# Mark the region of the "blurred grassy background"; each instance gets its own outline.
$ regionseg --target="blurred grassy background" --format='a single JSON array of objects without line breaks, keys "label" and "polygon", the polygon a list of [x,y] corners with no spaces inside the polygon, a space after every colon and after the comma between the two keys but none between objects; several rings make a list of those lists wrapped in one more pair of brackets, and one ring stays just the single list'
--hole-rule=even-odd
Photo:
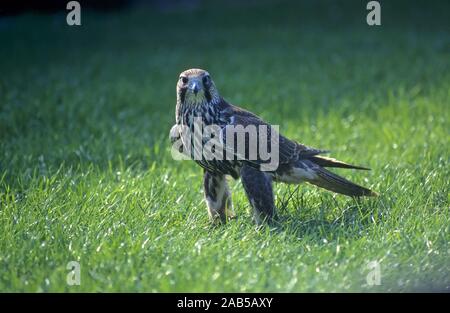
[{"label": "blurred grassy background", "polygon": [[[134,7],[106,13],[82,10],[82,27],[67,27],[65,12],[48,15],[27,14],[0,18],[0,210],[0,291],[312,291],[441,290],[450,287],[449,248],[449,158],[450,40],[449,3],[444,1],[382,1],[382,27],[367,27],[365,1],[313,1],[307,2],[269,1],[230,2],[206,1],[190,7]],[[193,67],[208,69],[225,99],[255,112],[272,123],[281,125],[282,133],[311,146],[330,149],[334,157],[373,168],[371,173],[346,172],[347,177],[378,190],[383,196],[360,203],[307,186],[296,188],[278,185],[276,189],[283,229],[255,231],[240,183],[233,183],[234,201],[240,219],[220,228],[209,228],[201,191],[201,170],[191,162],[176,162],[171,159],[167,134],[174,121],[175,86],[179,71]],[[77,259],[82,265],[82,285],[71,287],[65,283],[66,263]],[[381,261],[382,285],[373,287],[365,283],[367,261]]]}]

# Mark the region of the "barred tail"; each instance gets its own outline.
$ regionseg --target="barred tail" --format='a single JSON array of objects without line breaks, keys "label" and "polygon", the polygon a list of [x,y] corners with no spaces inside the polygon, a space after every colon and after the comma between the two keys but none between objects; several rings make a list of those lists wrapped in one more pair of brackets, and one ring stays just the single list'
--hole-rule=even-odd
[{"label": "barred tail", "polygon": [[371,170],[368,168],[354,165],[350,164],[328,157],[316,155],[316,156],[309,157],[309,160],[313,161],[314,163],[323,167],[327,167],[346,168],[350,169],[367,170]]},{"label": "barred tail", "polygon": [[321,167],[318,167],[314,169],[317,178],[309,181],[311,183],[315,185],[326,189],[335,192],[349,196],[355,197],[362,196],[378,196],[378,194],[371,190],[353,183],[348,180],[333,173]]}]

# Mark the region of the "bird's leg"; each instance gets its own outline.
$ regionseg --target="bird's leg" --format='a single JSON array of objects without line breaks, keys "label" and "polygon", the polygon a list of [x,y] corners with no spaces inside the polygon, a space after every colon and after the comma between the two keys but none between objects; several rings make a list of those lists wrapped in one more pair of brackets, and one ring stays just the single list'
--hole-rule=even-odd
[{"label": "bird's leg", "polygon": [[260,224],[266,221],[270,222],[275,214],[275,208],[272,184],[272,178],[266,173],[260,171],[244,164],[240,171],[242,183],[248,198],[254,210],[254,217],[257,224]]},{"label": "bird's leg", "polygon": [[235,215],[233,209],[231,195],[226,179],[225,175],[214,174],[205,170],[204,177],[204,193],[208,209],[209,218],[213,221],[217,221],[226,222],[227,218],[233,218]]}]

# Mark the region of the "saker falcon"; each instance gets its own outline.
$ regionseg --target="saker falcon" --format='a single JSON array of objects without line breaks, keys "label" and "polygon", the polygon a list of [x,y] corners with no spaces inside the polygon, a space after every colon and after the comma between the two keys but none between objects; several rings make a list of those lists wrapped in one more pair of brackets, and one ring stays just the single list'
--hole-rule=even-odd
[{"label": "saker falcon", "polygon": [[[201,69],[189,69],[180,74],[176,88],[177,95],[176,112],[176,123],[169,132],[172,143],[182,141],[180,152],[192,151],[188,155],[204,169],[203,185],[205,198],[210,219],[224,222],[234,216],[230,190],[227,184],[226,176],[231,176],[236,179],[240,178],[247,196],[254,212],[254,218],[258,224],[266,220],[270,222],[275,214],[275,208],[272,182],[298,183],[307,182],[334,192],[353,197],[368,196],[377,196],[375,192],[354,183],[327,170],[328,167],[367,170],[368,168],[353,165],[320,155],[328,151],[311,148],[276,133],[272,129],[268,132],[274,132],[278,149],[278,165],[276,169],[270,171],[262,170],[263,161],[259,159],[250,159],[247,149],[244,155],[235,153],[235,157],[231,159],[208,160],[203,158],[194,158],[193,151],[199,146],[193,147],[196,143],[202,146],[205,142],[201,136],[200,144],[196,139],[189,141],[183,139],[183,132],[194,130],[194,120],[200,118],[204,125],[215,125],[223,131],[232,126],[255,126],[270,125],[254,114],[229,103],[220,95],[209,73]],[[225,136],[219,139],[224,143]],[[193,149],[187,149],[191,144]]]}]

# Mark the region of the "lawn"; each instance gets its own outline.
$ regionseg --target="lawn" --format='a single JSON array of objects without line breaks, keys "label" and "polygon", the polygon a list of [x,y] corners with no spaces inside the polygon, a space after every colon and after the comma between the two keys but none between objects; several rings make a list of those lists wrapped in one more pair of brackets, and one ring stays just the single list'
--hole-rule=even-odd
[{"label": "lawn", "polygon": [[[67,27],[65,12],[51,15],[29,14],[0,18],[0,285],[0,291],[61,292],[97,291],[199,292],[326,291],[379,291],[450,290],[449,132],[450,128],[450,27],[448,2],[382,1],[382,26],[368,27],[364,1],[314,1],[297,4],[261,1],[243,5],[227,4],[218,10],[213,1],[190,11],[174,7],[161,11],[149,7],[103,13],[82,11],[82,26]],[[225,99],[255,112],[273,124],[279,124],[282,133],[307,145],[331,150],[333,157],[372,168],[372,172],[336,171],[381,193],[379,197],[357,201],[308,185],[275,187],[279,226],[256,228],[240,181],[230,182],[238,218],[217,228],[210,225],[202,192],[202,170],[192,162],[172,160],[168,133],[175,120],[175,87],[180,71],[193,67],[207,68]],[[69,261],[80,262],[81,285],[67,285]],[[368,285],[369,262],[379,262],[380,285]]]}]

